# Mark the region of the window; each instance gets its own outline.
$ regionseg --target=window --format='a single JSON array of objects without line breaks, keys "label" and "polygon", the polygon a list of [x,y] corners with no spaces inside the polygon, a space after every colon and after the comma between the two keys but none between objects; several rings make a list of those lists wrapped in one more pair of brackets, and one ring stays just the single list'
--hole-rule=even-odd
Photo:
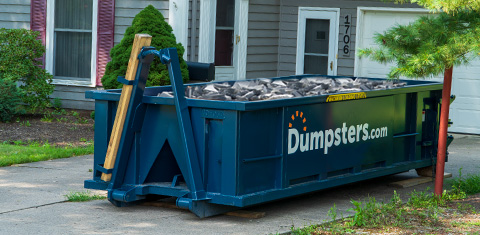
[{"label": "window", "polygon": [[233,49],[234,28],[235,0],[224,0],[222,1],[217,1],[216,13],[215,52],[215,62],[214,62],[216,66],[233,66]]},{"label": "window", "polygon": [[47,1],[47,60],[46,64],[47,68],[52,74],[54,78],[54,83],[58,84],[95,86],[95,80],[96,30],[96,16],[97,0],[71,0],[67,1],[61,0]]}]

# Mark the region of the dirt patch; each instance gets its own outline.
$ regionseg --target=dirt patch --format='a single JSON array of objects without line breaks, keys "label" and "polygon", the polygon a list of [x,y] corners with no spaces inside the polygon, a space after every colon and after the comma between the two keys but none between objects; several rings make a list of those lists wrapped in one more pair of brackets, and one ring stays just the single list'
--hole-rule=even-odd
[{"label": "dirt patch", "polygon": [[4,142],[13,144],[16,143],[26,144],[36,142],[43,144],[47,142],[59,146],[71,145],[75,146],[79,146],[83,145],[87,142],[92,142],[94,139],[94,120],[90,118],[91,111],[83,110],[62,109],[58,110],[52,109],[47,112],[47,114],[23,115],[15,118],[9,123],[0,123],[0,143]]}]

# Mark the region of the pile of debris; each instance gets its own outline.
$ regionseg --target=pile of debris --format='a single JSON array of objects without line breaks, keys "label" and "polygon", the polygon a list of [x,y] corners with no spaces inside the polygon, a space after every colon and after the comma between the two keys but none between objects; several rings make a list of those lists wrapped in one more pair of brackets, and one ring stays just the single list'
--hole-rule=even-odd
[{"label": "pile of debris", "polygon": [[[269,100],[282,99],[323,95],[336,93],[355,92],[402,87],[406,85],[406,82],[387,80],[372,80],[364,78],[338,78],[334,79],[325,77],[308,77],[300,79],[270,79],[266,78],[253,80],[238,81],[231,83],[226,82],[222,83],[211,83],[203,85],[186,86],[185,92],[186,98],[229,101],[246,101]],[[173,97],[172,91],[165,91],[157,95],[160,97]]]}]

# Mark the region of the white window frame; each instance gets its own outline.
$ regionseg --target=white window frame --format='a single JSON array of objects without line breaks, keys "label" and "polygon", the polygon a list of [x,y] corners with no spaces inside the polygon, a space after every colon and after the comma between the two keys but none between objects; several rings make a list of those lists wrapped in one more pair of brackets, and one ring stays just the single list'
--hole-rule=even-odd
[{"label": "white window frame", "polygon": [[[98,6],[98,0],[93,0],[92,15],[92,40],[91,63],[91,81],[77,81],[73,80],[53,79],[53,84],[60,85],[68,85],[90,87],[96,87],[96,68],[97,46],[97,28]],[[53,74],[54,56],[54,34],[55,2],[56,1],[52,0],[47,1],[46,34],[46,59],[45,66],[47,71],[51,74]]]},{"label": "white window frame", "polygon": [[188,32],[189,4],[189,0],[169,0],[169,16],[168,20],[170,25],[172,26],[173,32],[176,38],[177,42],[181,43],[185,49],[183,56],[184,60],[187,60],[188,52]]},{"label": "white window frame", "polygon": [[[201,0],[200,5],[199,45],[198,61],[205,63],[213,63],[215,58],[215,44],[216,8],[217,0]],[[248,27],[248,16],[249,0],[235,0],[235,30],[236,34],[234,36],[236,51],[232,56],[235,56],[233,65],[234,69],[234,78],[239,79],[246,79],[246,71]],[[237,35],[240,39],[237,44]],[[227,66],[217,66],[220,67],[229,67]]]},{"label": "white window frame", "polygon": [[[329,55],[328,57],[330,62],[332,62],[332,70],[328,69],[327,75],[337,75],[338,46],[338,35],[340,31],[340,8],[309,7],[299,7],[298,10],[297,42],[297,56],[295,70],[295,74],[299,75],[304,74],[305,48],[305,29],[306,19],[325,19],[329,20],[330,18],[318,13],[318,12],[335,13],[336,15],[335,21],[330,21],[330,37],[329,42],[333,42],[333,48],[329,47]],[[332,53],[332,57],[330,57],[330,53]]]},{"label": "white window frame", "polygon": [[[356,34],[355,41],[355,51],[356,52],[363,46],[363,42],[360,41],[363,37],[363,31],[357,29],[360,29],[364,22],[364,16],[366,11],[375,12],[392,12],[393,15],[395,12],[408,13],[412,13],[416,12],[421,13],[430,13],[431,11],[427,9],[421,8],[402,8],[380,7],[358,7],[357,10]],[[354,76],[359,76],[359,68],[361,67],[362,59],[361,60],[355,52],[354,64]]]}]

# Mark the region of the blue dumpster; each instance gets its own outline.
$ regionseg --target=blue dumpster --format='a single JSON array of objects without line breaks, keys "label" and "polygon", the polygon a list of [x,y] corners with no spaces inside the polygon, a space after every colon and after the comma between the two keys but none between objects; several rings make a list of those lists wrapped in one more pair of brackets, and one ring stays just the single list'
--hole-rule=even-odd
[{"label": "blue dumpster", "polygon": [[[124,206],[144,201],[155,195],[162,197],[176,197],[178,206],[190,210],[200,217],[206,217],[241,208],[336,186],[433,165],[436,154],[438,117],[442,85],[438,82],[405,80],[405,87],[350,93],[342,93],[285,99],[253,101],[228,101],[189,99],[184,97],[184,87],[178,67],[177,50],[171,49],[156,51],[152,48],[144,48],[139,57],[143,59],[138,69],[135,85],[138,92],[133,98],[125,126],[127,130],[113,170],[102,169],[121,91],[117,90],[88,91],[85,97],[95,99],[95,146],[93,179],[85,181],[85,188],[108,190],[108,199],[117,206]],[[168,64],[173,86],[153,87],[144,88],[148,65],[153,55],[164,56],[162,61]],[[275,78],[271,80],[281,80],[314,77],[318,74]],[[108,182],[100,180],[101,173],[112,173],[112,180]],[[163,91],[174,91],[174,97],[157,97]],[[334,79],[339,77],[327,76]]]}]

